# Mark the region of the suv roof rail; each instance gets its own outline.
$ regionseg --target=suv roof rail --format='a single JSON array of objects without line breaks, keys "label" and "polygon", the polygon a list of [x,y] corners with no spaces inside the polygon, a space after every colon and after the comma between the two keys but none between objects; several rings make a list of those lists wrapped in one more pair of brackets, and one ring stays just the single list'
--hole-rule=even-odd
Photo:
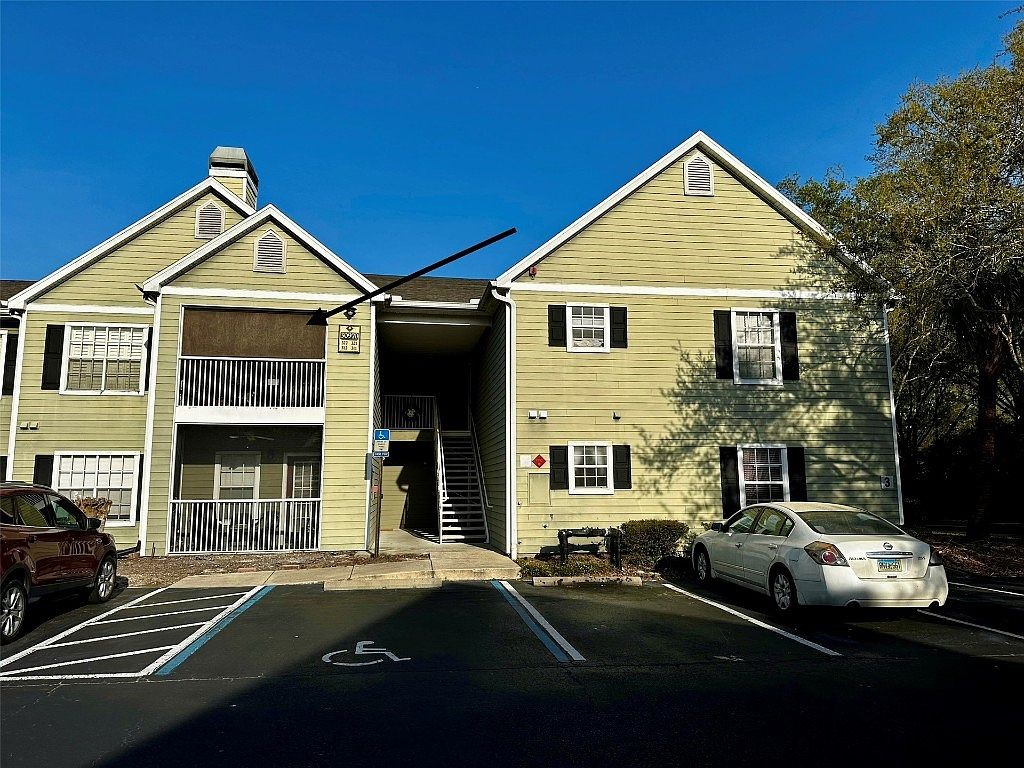
[{"label": "suv roof rail", "polygon": [[2,481],[0,484],[0,488],[50,488],[50,486],[32,482],[24,481]]}]

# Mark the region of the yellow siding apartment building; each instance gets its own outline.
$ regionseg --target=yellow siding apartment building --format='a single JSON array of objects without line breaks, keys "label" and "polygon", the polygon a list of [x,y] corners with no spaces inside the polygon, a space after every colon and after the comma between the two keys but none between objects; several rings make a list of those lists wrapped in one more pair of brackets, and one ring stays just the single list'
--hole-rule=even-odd
[{"label": "yellow siding apartment building", "polygon": [[[835,272],[862,268],[824,255],[822,228],[716,142],[698,132],[493,281],[419,277],[319,326],[306,323],[314,309],[335,307],[390,283],[395,276],[360,273],[272,204],[258,207],[258,176],[243,149],[219,147],[211,154],[208,178],[38,282],[3,281],[0,287],[2,472],[10,480],[43,482],[74,498],[101,497],[113,501],[106,525],[123,547],[141,542],[144,554],[371,548],[379,530],[403,528],[435,540],[485,543],[512,556],[551,549],[559,528],[616,525],[629,519],[662,517],[708,522],[754,501],[816,499],[854,504],[899,521],[902,514],[885,309],[833,291]],[[384,427],[392,432],[387,458],[372,458],[373,432]]]}]

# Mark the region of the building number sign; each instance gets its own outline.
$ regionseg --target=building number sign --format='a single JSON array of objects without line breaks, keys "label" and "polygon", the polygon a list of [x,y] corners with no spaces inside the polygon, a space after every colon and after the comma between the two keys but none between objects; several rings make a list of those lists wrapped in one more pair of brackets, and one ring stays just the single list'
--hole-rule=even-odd
[{"label": "building number sign", "polygon": [[341,353],[351,353],[358,354],[360,351],[360,330],[359,326],[349,325],[339,327],[339,340],[338,351]]}]

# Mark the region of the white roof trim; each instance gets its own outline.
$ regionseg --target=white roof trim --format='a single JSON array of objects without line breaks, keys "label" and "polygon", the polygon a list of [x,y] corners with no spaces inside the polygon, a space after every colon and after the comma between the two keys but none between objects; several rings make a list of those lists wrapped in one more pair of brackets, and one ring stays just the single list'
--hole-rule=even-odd
[{"label": "white roof trim", "polygon": [[[547,256],[642,186],[697,147],[711,159],[742,179],[767,200],[775,205],[799,226],[827,241],[832,241],[832,235],[802,209],[702,131],[698,131],[655,163],[584,214],[571,224],[500,275],[495,282],[498,287],[505,288],[510,286],[514,279]],[[843,258],[848,265],[877,278],[876,273],[866,264],[846,253]]]},{"label": "white roof trim", "polygon": [[216,192],[228,203],[247,216],[251,215],[255,209],[214,178],[208,177],[162,206],[27,288],[11,297],[8,303],[12,309],[24,309],[27,303],[37,298],[53,287],[104,257],[132,239],[209,192]]},{"label": "white roof trim", "polygon": [[306,247],[315,253],[329,265],[366,292],[374,291],[378,288],[355,269],[273,205],[267,205],[186,256],[147,279],[142,286],[145,292],[159,292],[162,287],[221,249],[270,220],[278,225]]}]

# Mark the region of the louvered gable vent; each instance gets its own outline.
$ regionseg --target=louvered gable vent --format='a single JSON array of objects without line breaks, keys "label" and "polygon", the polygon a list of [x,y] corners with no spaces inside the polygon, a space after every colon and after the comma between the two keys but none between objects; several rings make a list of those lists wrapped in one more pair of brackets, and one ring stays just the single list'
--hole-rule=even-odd
[{"label": "louvered gable vent", "polygon": [[223,231],[224,219],[224,212],[219,206],[212,202],[209,202],[199,208],[196,213],[195,236],[200,239],[211,239],[220,235]]},{"label": "louvered gable vent", "polygon": [[714,196],[714,190],[712,168],[708,160],[698,154],[686,162],[684,168],[684,193],[690,195]]},{"label": "louvered gable vent", "polygon": [[281,273],[285,272],[285,243],[274,231],[268,231],[257,240],[255,246],[254,271],[263,272],[274,272]]}]

